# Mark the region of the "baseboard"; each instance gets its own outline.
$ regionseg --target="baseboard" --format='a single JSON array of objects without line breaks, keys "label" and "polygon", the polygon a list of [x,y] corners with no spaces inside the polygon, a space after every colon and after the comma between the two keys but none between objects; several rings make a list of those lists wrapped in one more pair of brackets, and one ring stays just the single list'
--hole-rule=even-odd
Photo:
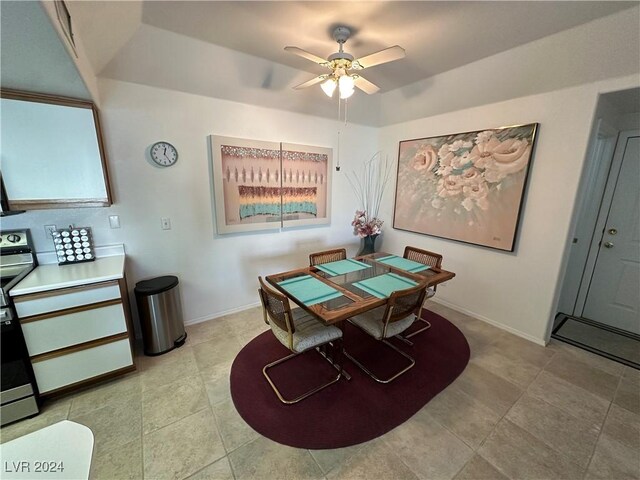
[{"label": "baseboard", "polygon": [[[500,323],[459,306],[441,299],[436,296],[430,299],[430,301],[437,303],[477,319],[508,332],[542,346],[546,346],[546,342],[542,339],[537,338],[513,328]],[[260,301],[250,304],[235,308],[188,320],[183,323],[186,325],[192,325],[242,311],[254,308],[260,305]]]},{"label": "baseboard", "polygon": [[260,301],[254,303],[235,308],[213,313],[209,315],[187,320],[184,321],[184,325],[192,325],[215,319],[223,316],[236,313],[256,307],[260,305]]},{"label": "baseboard", "polygon": [[500,323],[459,306],[436,297],[435,296],[429,300],[465,314],[489,324],[539,345],[546,347],[546,342],[542,339],[530,335],[513,328]]}]

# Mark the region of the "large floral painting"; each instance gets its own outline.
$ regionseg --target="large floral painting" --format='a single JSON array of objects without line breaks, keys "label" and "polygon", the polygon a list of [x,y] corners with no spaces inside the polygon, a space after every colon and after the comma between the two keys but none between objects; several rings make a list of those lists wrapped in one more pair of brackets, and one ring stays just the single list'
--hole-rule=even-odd
[{"label": "large floral painting", "polygon": [[400,142],[394,218],[394,228],[486,246],[502,250],[513,251],[523,196],[532,156],[537,124],[523,125],[404,141]]},{"label": "large floral painting", "polygon": [[316,147],[215,136],[211,136],[217,230],[220,234],[306,225],[325,224],[330,222],[329,207],[331,149]]}]

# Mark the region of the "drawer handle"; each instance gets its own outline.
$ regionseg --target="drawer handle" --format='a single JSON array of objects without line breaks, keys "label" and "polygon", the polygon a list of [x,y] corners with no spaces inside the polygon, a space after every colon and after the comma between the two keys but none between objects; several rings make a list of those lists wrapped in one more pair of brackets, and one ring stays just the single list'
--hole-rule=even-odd
[{"label": "drawer handle", "polygon": [[114,299],[91,304],[77,306],[36,315],[20,318],[21,324],[47,319],[59,316],[97,309],[119,304],[123,304],[121,298]]},{"label": "drawer handle", "polygon": [[130,338],[129,337],[128,332],[123,332],[117,334],[83,343],[53,351],[33,356],[30,359],[32,363],[40,362],[46,360],[88,349]]}]

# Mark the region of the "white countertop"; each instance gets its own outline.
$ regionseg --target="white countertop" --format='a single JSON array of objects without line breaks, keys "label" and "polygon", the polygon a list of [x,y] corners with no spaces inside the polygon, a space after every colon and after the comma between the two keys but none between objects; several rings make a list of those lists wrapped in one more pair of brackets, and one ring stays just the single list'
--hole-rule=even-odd
[{"label": "white countertop", "polygon": [[48,264],[38,266],[14,287],[9,291],[12,297],[34,293],[107,281],[120,279],[124,277],[125,256],[123,248],[120,253],[95,259],[94,261],[68,265]]}]

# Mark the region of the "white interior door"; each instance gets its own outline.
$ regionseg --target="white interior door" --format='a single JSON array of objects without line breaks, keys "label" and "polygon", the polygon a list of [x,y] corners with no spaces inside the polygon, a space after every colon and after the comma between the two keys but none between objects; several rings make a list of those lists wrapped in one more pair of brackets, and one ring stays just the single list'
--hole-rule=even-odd
[{"label": "white interior door", "polygon": [[604,212],[606,219],[593,275],[590,284],[582,316],[586,318],[638,334],[640,334],[640,134],[627,132],[621,134],[615,156],[621,155],[622,159],[609,210]]}]

